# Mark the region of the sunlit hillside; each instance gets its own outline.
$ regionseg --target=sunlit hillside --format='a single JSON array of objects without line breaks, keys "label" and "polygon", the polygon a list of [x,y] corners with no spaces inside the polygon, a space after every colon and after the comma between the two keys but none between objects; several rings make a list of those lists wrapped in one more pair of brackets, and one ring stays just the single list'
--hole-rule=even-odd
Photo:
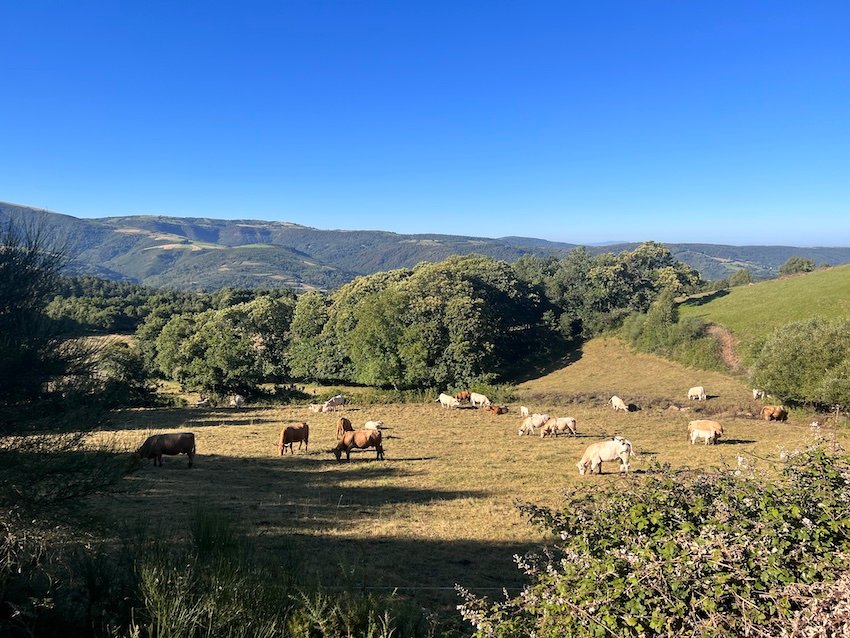
[{"label": "sunlit hillside", "polygon": [[850,316],[850,266],[841,266],[735,288],[714,295],[687,301],[679,306],[681,317],[700,317],[729,329],[738,340],[740,353],[745,359],[752,344],[783,324],[816,316],[831,318]]}]

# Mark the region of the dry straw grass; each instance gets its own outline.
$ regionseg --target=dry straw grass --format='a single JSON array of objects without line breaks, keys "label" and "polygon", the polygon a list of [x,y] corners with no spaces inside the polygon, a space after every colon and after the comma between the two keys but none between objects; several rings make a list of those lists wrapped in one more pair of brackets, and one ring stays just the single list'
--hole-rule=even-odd
[{"label": "dry straw grass", "polygon": [[[349,406],[337,413],[314,414],[304,406],[260,409],[200,408],[125,411],[117,419],[114,431],[102,433],[136,447],[152,431],[194,431],[199,455],[194,469],[187,470],[185,457],[167,457],[163,469],[148,464],[124,480],[118,492],[91,502],[108,527],[141,519],[160,533],[182,535],[192,505],[204,501],[232,513],[271,562],[298,557],[302,570],[326,585],[346,587],[451,587],[456,583],[490,594],[485,588],[520,585],[519,573],[512,563],[512,554],[534,548],[546,540],[523,520],[515,506],[520,501],[553,506],[577,490],[617,481],[635,481],[657,461],[679,467],[707,468],[736,464],[738,454],[776,460],[781,449],[794,449],[808,440],[811,415],[793,412],[788,424],[769,424],[734,414],[757,410],[746,384],[721,374],[694,371],[653,356],[629,353],[619,341],[598,339],[585,345],[581,359],[562,370],[519,386],[522,402],[534,411],[577,418],[580,437],[518,437],[519,403],[502,417],[474,409],[444,410],[438,404]],[[618,433],[629,438],[640,455],[629,478],[618,474],[610,463],[601,477],[579,477],[575,465],[588,443]],[[376,462],[374,450],[352,454],[352,463],[337,464],[329,450],[334,444],[337,417],[346,415],[357,428],[372,418],[385,421],[386,462]],[[277,457],[276,441],[283,425],[306,420],[311,428],[309,452]],[[688,420],[710,416],[721,420],[727,432],[718,446],[689,445],[686,434]],[[643,409],[629,413],[614,413],[606,402],[613,392]],[[712,398],[698,405],[686,399],[687,388],[700,384]],[[667,409],[671,403],[691,408],[688,413]],[[428,598],[440,590],[418,592]]]}]

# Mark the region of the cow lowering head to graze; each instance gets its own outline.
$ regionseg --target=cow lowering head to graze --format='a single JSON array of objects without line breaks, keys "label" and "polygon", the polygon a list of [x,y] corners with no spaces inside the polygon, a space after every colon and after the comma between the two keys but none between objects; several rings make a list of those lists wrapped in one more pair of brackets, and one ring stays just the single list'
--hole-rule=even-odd
[{"label": "cow lowering head to graze", "polygon": [[544,426],[550,419],[549,414],[532,414],[532,415],[524,419],[518,431],[519,436],[524,434],[533,435],[535,428]]},{"label": "cow lowering head to graze", "polygon": [[162,455],[168,455],[187,454],[188,458],[188,466],[192,467],[196,449],[195,446],[195,437],[193,433],[184,433],[160,434],[148,437],[140,447],[137,452],[142,459],[154,459],[154,465],[158,465],[162,468]]},{"label": "cow lowering head to graze", "polygon": [[545,424],[541,430],[541,438],[544,438],[549,435],[552,435],[556,437],[560,434],[564,434],[568,432],[574,436],[577,434],[576,423],[576,419],[572,417],[559,417],[561,418],[551,419]]},{"label": "cow lowering head to graze", "polygon": [[615,411],[624,411],[628,412],[629,410],[628,406],[619,396],[613,395],[610,400],[610,403]]},{"label": "cow lowering head to graze", "polygon": [[237,409],[242,408],[245,404],[245,399],[242,395],[234,394],[230,400],[230,407],[233,407]]},{"label": "cow lowering head to graze", "polygon": [[765,392],[763,389],[753,388],[752,391],[753,400],[762,400],[766,397]]},{"label": "cow lowering head to graze", "polygon": [[308,405],[308,409],[312,412],[318,413],[324,411],[322,410],[323,406],[324,405],[318,404],[314,404],[312,403]]},{"label": "cow lowering head to graze", "polygon": [[584,475],[589,468],[591,475],[595,472],[601,474],[603,462],[620,460],[620,471],[628,474],[629,466],[629,460],[632,454],[632,443],[621,436],[615,436],[613,439],[592,444],[587,448],[582,458],[577,464],[580,475]]},{"label": "cow lowering head to graze", "polygon": [[473,391],[470,395],[470,403],[474,406],[478,406],[489,407],[491,404],[490,400],[484,395]]},{"label": "cow lowering head to graze", "polygon": [[716,444],[718,439],[723,435],[723,427],[719,422],[712,420],[703,420],[690,421],[688,427],[688,438],[693,446],[698,439],[705,439],[705,444]]},{"label": "cow lowering head to graze", "polygon": [[299,451],[303,442],[306,454],[308,451],[309,431],[309,427],[306,422],[302,422],[286,426],[281,432],[279,440],[279,455],[283,456],[287,446],[294,456],[294,442],[299,442]]},{"label": "cow lowering head to graze", "polygon": [[460,402],[454,397],[444,393],[441,393],[437,399],[440,403],[443,408],[457,408],[460,406]]},{"label": "cow lowering head to graze", "polygon": [[696,386],[688,389],[688,400],[698,400],[702,401],[706,400],[706,395],[705,390],[703,386]]},{"label": "cow lowering head to graze", "polygon": [[339,394],[332,397],[326,401],[322,407],[322,412],[335,411],[340,407],[344,405],[346,400],[343,395]]},{"label": "cow lowering head to graze", "polygon": [[382,434],[380,430],[358,430],[344,433],[343,437],[332,451],[338,461],[342,461],[341,456],[345,451],[347,461],[350,462],[350,456],[351,450],[355,448],[364,449],[371,447],[375,448],[377,452],[376,460],[384,460],[384,452],[382,444]]},{"label": "cow lowering head to graze", "polygon": [[344,433],[346,432],[355,431],[349,419],[344,417],[339,417],[337,424],[337,440],[341,439]]},{"label": "cow lowering head to graze", "polygon": [[760,418],[766,421],[779,421],[786,422],[788,415],[784,407],[785,406],[768,405],[767,406],[763,406],[760,412]]},{"label": "cow lowering head to graze", "polygon": [[384,422],[380,420],[368,420],[364,425],[364,430],[380,430],[384,428]]},{"label": "cow lowering head to graze", "polygon": [[520,415],[523,417],[528,417],[530,413],[528,408],[525,406],[521,406],[520,409]]},{"label": "cow lowering head to graze", "polygon": [[455,394],[455,398],[460,402],[469,402],[471,394],[469,389],[459,391]]}]

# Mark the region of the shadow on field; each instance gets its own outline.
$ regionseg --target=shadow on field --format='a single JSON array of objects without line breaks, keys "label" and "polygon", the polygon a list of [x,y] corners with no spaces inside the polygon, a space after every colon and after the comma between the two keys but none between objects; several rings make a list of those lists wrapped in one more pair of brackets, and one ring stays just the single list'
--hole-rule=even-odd
[{"label": "shadow on field", "polygon": [[162,429],[177,429],[188,431],[195,427],[201,427],[217,425],[246,426],[277,422],[283,424],[291,422],[264,416],[261,409],[252,409],[250,413],[226,408],[152,408],[117,411],[111,415],[108,428],[123,431]]},{"label": "shadow on field", "polygon": [[[440,537],[454,535],[453,523],[441,514],[445,503],[461,500],[474,501],[488,496],[488,491],[422,488],[414,486],[419,471],[401,467],[392,461],[430,461],[432,457],[374,460],[373,449],[349,463],[339,463],[325,451],[290,457],[237,458],[213,455],[197,455],[194,468],[188,470],[185,456],[165,458],[162,469],[148,463],[125,478],[96,514],[106,529],[121,520],[131,527],[136,523],[165,537],[184,538],[189,532],[192,512],[200,505],[220,511],[233,520],[265,560],[285,562],[295,555],[305,578],[331,588],[389,593],[395,589],[418,600],[453,606],[459,602],[453,588],[457,582],[477,593],[500,597],[503,586],[515,594],[522,585],[522,575],[513,562],[513,554],[529,552],[536,545],[466,540],[444,540]],[[423,528],[420,517],[433,515],[433,520]]]},{"label": "shadow on field", "polygon": [[758,442],[754,440],[740,439],[722,439],[722,438],[715,442],[715,444],[726,445],[749,444],[753,444]]},{"label": "shadow on field", "polygon": [[578,361],[582,358],[582,348],[583,342],[579,341],[570,345],[562,356],[538,364],[526,362],[513,376],[513,383],[521,383],[535,379],[544,376]]},{"label": "shadow on field", "polygon": [[680,304],[684,306],[695,307],[701,306],[712,301],[723,297],[729,294],[729,289],[721,289],[708,293],[703,293],[690,297]]}]

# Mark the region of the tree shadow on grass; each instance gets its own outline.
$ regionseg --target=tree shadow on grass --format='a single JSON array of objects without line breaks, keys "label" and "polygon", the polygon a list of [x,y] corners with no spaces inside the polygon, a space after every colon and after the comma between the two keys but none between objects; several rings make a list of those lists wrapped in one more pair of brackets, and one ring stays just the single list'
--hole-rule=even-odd
[{"label": "tree shadow on grass", "polygon": [[111,414],[107,428],[114,430],[127,431],[177,429],[188,431],[195,427],[205,427],[221,425],[234,426],[248,426],[279,422],[282,426],[299,420],[295,419],[282,420],[263,414],[263,410],[253,409],[251,413],[223,409],[175,408],[157,408],[139,409],[130,411],[124,410],[117,411]]},{"label": "tree shadow on grass", "polygon": [[521,383],[542,377],[578,361],[582,358],[582,341],[578,340],[570,343],[562,353],[558,356],[545,361],[539,361],[535,359],[533,364],[526,361],[524,365],[513,374],[511,380],[516,383]]}]

